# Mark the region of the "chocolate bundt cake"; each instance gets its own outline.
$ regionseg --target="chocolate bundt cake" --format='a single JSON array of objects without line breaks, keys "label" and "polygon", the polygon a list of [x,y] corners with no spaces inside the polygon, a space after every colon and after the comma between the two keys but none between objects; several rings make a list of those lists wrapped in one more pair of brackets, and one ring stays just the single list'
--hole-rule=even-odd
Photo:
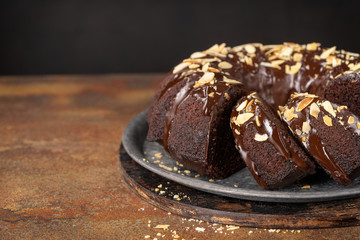
[{"label": "chocolate bundt cake", "polygon": [[281,107],[279,112],[282,118],[288,125],[291,130],[298,139],[323,169],[337,182],[344,185],[348,185],[360,172],[360,122],[357,116],[350,112],[347,106],[340,106],[322,98],[312,94],[302,93],[293,93],[285,107]]},{"label": "chocolate bundt cake", "polygon": [[240,153],[249,170],[260,186],[266,189],[273,189],[285,187],[306,176],[315,173],[315,166],[312,161],[294,139],[289,132],[287,128],[276,115],[272,109],[254,92],[247,96],[241,98],[232,111],[230,125],[233,132],[236,146]]},{"label": "chocolate bundt cake", "polygon": [[[359,114],[359,84],[360,58],[358,54],[336,50],[336,47],[328,48],[323,48],[317,43],[302,45],[294,43],[286,43],[278,45],[265,45],[254,43],[231,48],[223,44],[214,46],[202,52],[196,52],[176,66],[166,77],[160,85],[156,93],[147,115],[149,126],[147,140],[160,142],[174,159],[192,169],[215,178],[221,178],[226,177],[242,168],[244,164],[238,152],[234,147],[234,139],[229,124],[231,109],[241,97],[245,96],[252,91],[256,91],[259,97],[275,111],[278,107],[286,104],[291,94],[295,92],[307,92],[321,97],[328,96],[335,103],[346,104],[355,114]],[[273,120],[274,124],[278,124],[278,120]]]}]

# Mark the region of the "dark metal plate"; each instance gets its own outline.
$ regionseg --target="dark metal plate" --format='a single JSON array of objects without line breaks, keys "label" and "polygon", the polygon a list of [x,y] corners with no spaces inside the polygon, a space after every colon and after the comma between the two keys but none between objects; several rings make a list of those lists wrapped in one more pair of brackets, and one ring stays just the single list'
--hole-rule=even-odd
[{"label": "dark metal plate", "polygon": [[[213,180],[205,176],[199,176],[199,174],[183,167],[168,155],[168,154],[160,144],[146,141],[146,136],[148,129],[148,125],[146,121],[146,111],[139,114],[128,124],[123,133],[122,140],[124,146],[128,154],[139,164],[149,170],[159,175],[189,187],[219,195],[242,199],[271,202],[315,202],[356,197],[360,196],[360,177],[354,180],[352,184],[346,187],[338,185],[326,175],[319,175],[307,179],[301,182],[280,190],[265,190],[260,187],[253,178],[248,170],[245,168],[225,179],[217,180]],[[307,184],[311,188],[304,188]],[[158,153],[161,153],[160,158]]]}]

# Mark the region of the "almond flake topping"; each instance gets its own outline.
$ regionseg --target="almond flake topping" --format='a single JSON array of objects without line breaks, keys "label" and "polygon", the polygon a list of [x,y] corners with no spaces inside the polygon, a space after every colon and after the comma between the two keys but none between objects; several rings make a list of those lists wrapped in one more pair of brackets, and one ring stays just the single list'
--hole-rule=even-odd
[{"label": "almond flake topping", "polygon": [[247,103],[247,100],[243,101],[236,109],[236,111],[240,112],[242,110],[246,107]]},{"label": "almond flake topping", "polygon": [[308,134],[310,132],[311,126],[310,128],[310,123],[306,121],[304,123],[303,121],[302,130],[303,132]]},{"label": "almond flake topping", "polygon": [[324,101],[322,104],[322,105],[326,111],[332,115],[334,117],[336,117],[336,114],[333,108],[331,103],[328,101]]},{"label": "almond flake topping", "polygon": [[293,51],[294,50],[290,47],[288,47],[284,46],[281,50],[280,55],[280,57],[287,58],[285,59],[289,58]]},{"label": "almond flake topping", "polygon": [[247,52],[251,54],[256,52],[256,48],[252,45],[250,44],[245,45],[244,47]]},{"label": "almond flake topping", "polygon": [[296,129],[295,131],[297,135],[301,135],[302,133],[303,132],[299,129]]},{"label": "almond flake topping", "polygon": [[352,65],[350,68],[351,71],[354,72],[358,72],[356,71],[360,70],[360,63],[355,64],[357,65]]},{"label": "almond flake topping", "polygon": [[294,61],[300,61],[302,59],[303,55],[300,53],[295,53],[293,57]]},{"label": "almond flake topping", "polygon": [[347,109],[347,106],[343,105],[345,106],[338,106],[337,108],[338,113],[339,112],[344,109]]},{"label": "almond flake topping", "polygon": [[353,116],[350,116],[348,119],[348,124],[351,124],[355,122],[355,120]]},{"label": "almond flake topping", "polygon": [[243,114],[239,114],[236,118],[235,122],[237,125],[241,125],[248,121],[250,119],[254,116],[254,113],[241,113]]},{"label": "almond flake topping", "polygon": [[278,67],[279,69],[279,66],[276,66],[269,62],[261,62],[260,65],[265,67],[276,68]]},{"label": "almond flake topping", "polygon": [[292,66],[286,65],[285,72],[288,74],[293,75],[297,73],[300,69],[302,64],[299,62],[296,63],[296,64]]},{"label": "almond flake topping", "polygon": [[258,115],[255,116],[256,125],[259,127],[261,127],[261,125]]},{"label": "almond flake topping", "polygon": [[194,59],[199,58],[205,57],[207,55],[205,53],[201,52],[193,52],[195,53],[191,54],[190,58]]},{"label": "almond flake topping", "polygon": [[190,70],[191,69],[195,69],[200,67],[200,65],[198,64],[193,64],[189,65]]},{"label": "almond flake topping", "polygon": [[226,91],[224,95],[224,96],[226,100],[230,100],[230,97]]},{"label": "almond flake topping", "polygon": [[293,119],[294,118],[298,118],[298,115],[294,113],[294,109],[293,107],[289,109],[289,107],[288,109],[286,105],[285,110],[283,114],[286,121],[289,121]]},{"label": "almond flake topping", "polygon": [[320,56],[320,59],[325,59],[329,56],[334,52],[335,52],[336,48],[336,46],[333,47],[328,49],[322,52]]},{"label": "almond flake topping", "polygon": [[255,140],[260,142],[265,141],[268,139],[268,135],[266,133],[261,135],[261,134],[256,133],[254,138]]},{"label": "almond flake topping", "polygon": [[246,64],[252,66],[253,66],[253,62],[251,57],[245,56],[244,59]]},{"label": "almond flake topping", "polygon": [[240,135],[240,132],[236,129],[234,130],[237,135]]},{"label": "almond flake topping", "polygon": [[190,65],[190,63],[186,63],[185,62],[181,63],[174,67],[173,72],[173,74],[175,74],[181,71]]},{"label": "almond flake topping", "polygon": [[211,63],[207,63],[203,65],[202,70],[203,72],[207,72],[209,67],[209,64]]},{"label": "almond flake topping", "polygon": [[306,98],[304,98],[298,105],[296,109],[297,112],[300,112],[301,111],[309,105],[314,99],[315,98],[308,97]]},{"label": "almond flake topping", "polygon": [[215,75],[214,73],[210,72],[205,72],[203,76],[197,81],[196,82],[195,81],[194,88],[199,87],[211,82],[214,79]]},{"label": "almond flake topping", "polygon": [[231,69],[232,68],[232,64],[229,63],[225,61],[223,61],[219,63],[218,66],[223,69]]},{"label": "almond flake topping", "polygon": [[223,76],[223,81],[230,84],[243,84],[241,82],[231,79],[230,79],[225,76]]},{"label": "almond flake topping", "polygon": [[254,110],[252,109],[250,109],[253,103],[254,103],[254,99],[250,100],[251,101],[247,104],[246,108],[246,112],[254,112]]},{"label": "almond flake topping", "polygon": [[312,103],[310,106],[310,115],[316,118],[317,119],[318,117],[319,112],[320,114],[320,109],[318,105],[316,103]]},{"label": "almond flake topping", "polygon": [[332,126],[332,119],[328,116],[326,114],[323,118],[324,123],[328,126]]},{"label": "almond flake topping", "polygon": [[306,49],[309,51],[313,51],[317,50],[317,48],[321,45],[318,43],[312,42],[314,43],[310,43],[306,45]]},{"label": "almond flake topping", "polygon": [[221,72],[217,69],[212,67],[208,67],[207,71],[217,73]]}]

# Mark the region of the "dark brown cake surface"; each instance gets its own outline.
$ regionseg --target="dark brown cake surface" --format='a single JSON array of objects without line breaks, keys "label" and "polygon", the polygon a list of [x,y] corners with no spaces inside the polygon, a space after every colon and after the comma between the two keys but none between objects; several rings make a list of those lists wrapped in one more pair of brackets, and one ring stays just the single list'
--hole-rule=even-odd
[{"label": "dark brown cake surface", "polygon": [[284,187],[290,185],[295,181],[315,172],[315,166],[306,154],[296,142],[287,129],[273,111],[255,92],[249,95],[240,99],[238,103],[233,109],[231,116],[231,126],[234,136],[236,146],[238,149],[242,158],[245,162],[248,168],[261,187],[268,189],[272,189]]},{"label": "dark brown cake surface", "polygon": [[285,107],[281,107],[279,112],[294,134],[318,163],[334,180],[343,185],[347,185],[356,177],[360,174],[360,123],[358,118],[347,109],[347,106],[341,106],[319,97],[315,95],[304,93],[294,93]]}]

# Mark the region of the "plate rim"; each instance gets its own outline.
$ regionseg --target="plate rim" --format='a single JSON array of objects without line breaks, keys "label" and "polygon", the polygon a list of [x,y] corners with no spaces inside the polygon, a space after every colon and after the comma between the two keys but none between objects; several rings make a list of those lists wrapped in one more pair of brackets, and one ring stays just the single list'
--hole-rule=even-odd
[{"label": "plate rim", "polygon": [[[135,139],[134,135],[138,137],[141,135],[133,133],[138,133],[146,125],[147,127],[146,114],[148,110],[147,109],[137,114],[129,123],[128,123],[123,132],[122,137],[122,142],[126,151],[131,157],[135,161],[143,167],[156,174],[183,185],[203,191],[218,195],[239,199],[269,202],[299,203],[314,202],[337,200],[360,196],[360,189],[345,189],[332,192],[327,192],[323,191],[319,192],[288,192],[272,190],[259,189],[261,190],[245,189],[241,188],[240,186],[236,188],[209,182],[188,176],[184,176],[177,173],[171,172],[161,168],[154,164],[143,160],[144,156],[143,153],[139,153],[137,144],[134,143]],[[213,192],[214,184],[218,186],[217,190]],[[137,140],[145,143],[145,138],[141,139]],[[143,144],[139,147],[142,148]]]}]

